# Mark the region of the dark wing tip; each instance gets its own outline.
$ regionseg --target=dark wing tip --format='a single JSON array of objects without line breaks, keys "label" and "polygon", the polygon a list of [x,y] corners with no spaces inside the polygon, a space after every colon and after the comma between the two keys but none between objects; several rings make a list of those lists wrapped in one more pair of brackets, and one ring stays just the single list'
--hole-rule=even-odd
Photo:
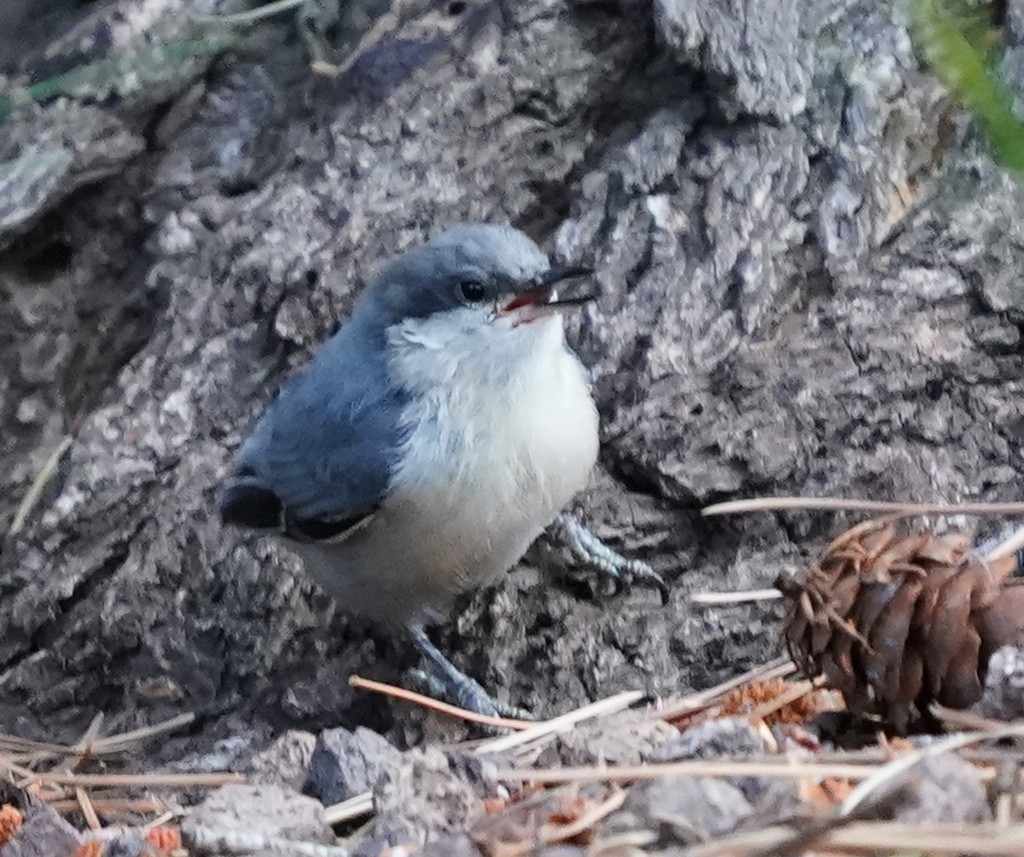
[{"label": "dark wing tip", "polygon": [[221,522],[258,530],[275,530],[284,536],[300,542],[326,542],[342,538],[374,512],[376,507],[347,518],[332,519],[300,518],[290,512],[276,493],[262,484],[251,471],[243,470],[235,474],[227,482],[219,503]]},{"label": "dark wing tip", "polygon": [[252,475],[240,473],[228,481],[219,503],[220,520],[226,524],[232,524],[255,529],[275,529],[281,527],[283,515],[283,505],[279,497],[270,489],[262,485]]}]

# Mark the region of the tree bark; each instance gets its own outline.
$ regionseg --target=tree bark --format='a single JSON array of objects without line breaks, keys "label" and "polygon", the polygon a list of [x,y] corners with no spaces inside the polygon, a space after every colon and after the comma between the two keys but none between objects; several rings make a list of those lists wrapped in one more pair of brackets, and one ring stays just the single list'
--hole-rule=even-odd
[{"label": "tree bark", "polygon": [[[59,100],[11,122],[36,129],[96,116],[118,131],[117,170],[89,183],[27,223],[0,257],[4,343],[0,347],[0,513],[8,522],[52,451],[67,434],[74,439],[23,529],[3,543],[0,612],[0,729],[53,737],[83,729],[96,709],[107,710],[111,729],[194,709],[211,734],[230,714],[275,727],[367,724],[410,742],[437,725],[347,687],[352,671],[393,680],[406,655],[348,619],[276,548],[218,525],[214,488],[263,403],[344,316],[362,277],[382,259],[459,220],[511,220],[560,257],[595,265],[603,299],[572,324],[571,340],[593,373],[603,423],[601,466],[578,508],[599,535],[652,563],[673,585],[668,607],[646,588],[609,596],[579,573],[551,581],[562,555],[539,548],[501,587],[465,600],[440,636],[459,664],[510,700],[544,714],[629,687],[674,694],[721,679],[780,650],[775,607],[691,608],[694,591],[764,586],[819,545],[835,519],[793,514],[710,521],[699,516],[701,504],[738,495],[798,493],[926,500],[1012,499],[1020,495],[1024,193],[999,169],[937,81],[922,70],[889,4],[855,0],[475,2],[403,2],[392,26],[337,78],[313,75],[287,21],[264,24],[259,49],[230,51],[155,104]],[[122,0],[103,9],[138,14],[144,0]]]}]

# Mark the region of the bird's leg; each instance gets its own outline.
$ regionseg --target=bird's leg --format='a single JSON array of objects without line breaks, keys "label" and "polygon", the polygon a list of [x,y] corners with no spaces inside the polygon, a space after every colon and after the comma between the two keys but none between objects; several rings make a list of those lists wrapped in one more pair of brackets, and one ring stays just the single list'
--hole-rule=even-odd
[{"label": "bird's leg", "polygon": [[463,673],[431,642],[422,627],[409,627],[410,638],[429,666],[429,671],[414,671],[414,675],[428,690],[432,695],[444,697],[454,704],[483,715],[498,717],[523,718],[528,715],[520,709],[495,699],[476,681]]},{"label": "bird's leg", "polygon": [[570,513],[561,513],[555,520],[552,528],[561,538],[580,562],[603,574],[610,576],[618,583],[632,579],[642,580],[655,587],[659,590],[663,604],[668,604],[669,594],[667,585],[663,579],[648,563],[635,559],[629,559],[608,547]]}]

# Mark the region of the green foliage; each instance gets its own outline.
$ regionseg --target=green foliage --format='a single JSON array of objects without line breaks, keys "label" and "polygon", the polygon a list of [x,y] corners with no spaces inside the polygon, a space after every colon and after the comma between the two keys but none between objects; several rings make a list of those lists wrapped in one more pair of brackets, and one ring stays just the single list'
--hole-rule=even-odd
[{"label": "green foliage", "polygon": [[1024,123],[1012,111],[1013,97],[999,78],[996,68],[1000,56],[994,27],[989,19],[990,9],[989,4],[971,5],[965,0],[910,0],[911,17],[914,34],[927,62],[971,111],[989,139],[999,161],[1006,167],[1024,172]]},{"label": "green foliage", "polygon": [[57,96],[82,96],[100,98],[114,91],[123,96],[177,77],[193,62],[221,53],[229,47],[233,41],[227,34],[217,33],[198,38],[156,45],[78,66],[62,74],[29,84],[0,96],[0,122],[21,106],[44,102]]}]

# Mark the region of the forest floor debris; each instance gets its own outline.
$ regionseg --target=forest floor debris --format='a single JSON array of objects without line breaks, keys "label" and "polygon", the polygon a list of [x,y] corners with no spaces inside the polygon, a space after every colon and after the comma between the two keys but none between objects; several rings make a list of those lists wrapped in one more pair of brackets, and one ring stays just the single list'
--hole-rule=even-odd
[{"label": "forest floor debris", "polygon": [[[187,715],[128,734],[101,737],[102,718],[74,745],[49,744],[0,735],[0,761],[8,783],[0,805],[0,857],[25,854],[18,841],[43,829],[39,817],[75,848],[75,857],[293,854],[317,857],[431,852],[432,843],[451,835],[467,836],[486,857],[508,857],[558,848],[582,855],[609,855],[672,847],[687,857],[820,853],[886,854],[911,849],[914,853],[1016,855],[1024,845],[1024,789],[1018,776],[1024,760],[1024,726],[951,713],[953,727],[974,730],[939,739],[928,736],[888,739],[878,733],[861,749],[837,750],[816,737],[815,718],[841,711],[840,697],[792,676],[793,664],[780,660],[697,695],[655,704],[625,693],[521,730],[453,747],[390,753],[371,790],[327,807],[288,784],[268,784],[274,772],[261,769],[261,784],[244,785],[240,773],[131,772],[133,750],[190,723]],[[615,764],[595,753],[595,764],[571,766],[581,742],[604,746],[609,734],[635,735],[638,721],[657,722],[660,744],[640,746],[640,764]],[[363,730],[334,737],[358,753],[367,733]],[[431,804],[429,828],[412,817],[420,801]],[[281,780],[296,779],[283,765]]]}]

